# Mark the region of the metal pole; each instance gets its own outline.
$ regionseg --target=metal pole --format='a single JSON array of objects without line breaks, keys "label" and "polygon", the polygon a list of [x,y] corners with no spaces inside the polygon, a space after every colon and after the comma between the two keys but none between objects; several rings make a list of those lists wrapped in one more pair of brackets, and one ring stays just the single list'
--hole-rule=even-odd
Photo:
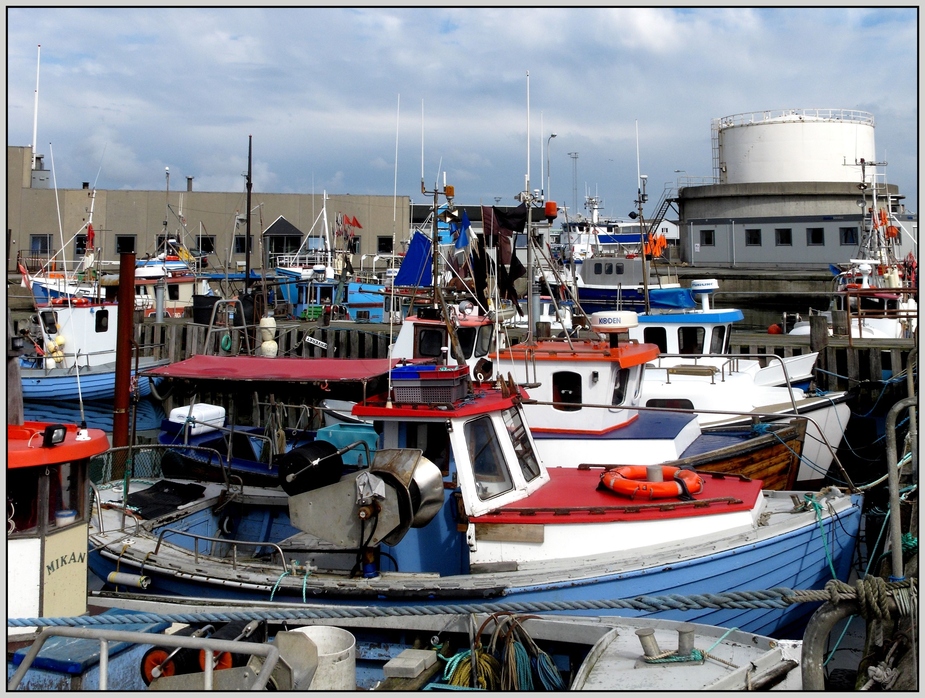
[{"label": "metal pole", "polygon": [[245,270],[244,291],[245,295],[249,292],[250,276],[250,259],[251,237],[251,210],[252,172],[252,136],[249,136],[248,159],[248,166],[246,184],[246,229],[245,252]]},{"label": "metal pole", "polygon": [[890,521],[891,573],[889,582],[903,581],[902,536],[900,514],[899,479],[895,428],[898,414],[902,409],[914,407],[917,401],[915,397],[909,397],[895,403],[888,413],[885,426],[885,432],[887,443],[887,451],[886,455],[887,465],[890,508]]}]

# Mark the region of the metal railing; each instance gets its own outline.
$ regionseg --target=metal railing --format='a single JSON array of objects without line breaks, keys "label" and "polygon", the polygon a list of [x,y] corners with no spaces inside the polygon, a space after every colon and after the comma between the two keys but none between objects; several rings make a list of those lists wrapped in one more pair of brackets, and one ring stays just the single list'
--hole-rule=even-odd
[{"label": "metal railing", "polygon": [[155,556],[159,553],[165,534],[174,534],[188,537],[193,539],[193,550],[194,562],[198,565],[200,556],[199,549],[199,541],[203,540],[215,543],[221,543],[232,546],[232,569],[237,571],[238,555],[237,556],[238,546],[244,546],[256,548],[271,548],[277,552],[281,561],[281,572],[288,572],[285,556],[279,545],[263,541],[243,541],[202,535],[176,529],[168,529],[161,530],[158,536],[156,545],[152,554]]},{"label": "metal railing", "polygon": [[65,637],[89,640],[99,640],[100,645],[99,666],[99,690],[109,690],[109,643],[126,643],[202,650],[205,654],[204,671],[204,690],[212,690],[214,683],[214,657],[216,653],[229,653],[261,656],[266,659],[248,690],[265,690],[280,657],[279,649],[274,644],[246,642],[220,639],[116,630],[107,628],[65,627],[47,627],[42,630],[8,683],[8,691],[15,691],[21,684],[47,640],[53,637]]}]

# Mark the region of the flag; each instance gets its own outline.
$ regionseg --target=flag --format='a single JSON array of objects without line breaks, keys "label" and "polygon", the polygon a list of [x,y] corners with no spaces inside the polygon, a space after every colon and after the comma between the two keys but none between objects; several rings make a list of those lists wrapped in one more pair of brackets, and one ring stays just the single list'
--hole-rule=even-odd
[{"label": "flag", "polygon": [[469,233],[471,226],[469,219],[465,210],[463,210],[460,224],[458,225],[459,233],[455,245],[455,249],[458,251],[463,250],[468,251],[470,246],[470,240]]},{"label": "flag", "polygon": [[92,225],[92,223],[88,223],[87,243],[86,247],[88,251],[92,251],[94,247],[94,242],[95,234]]},{"label": "flag", "polygon": [[499,248],[501,255],[499,259],[500,264],[510,264],[514,245],[513,238],[515,232],[523,232],[526,224],[527,216],[527,207],[525,203],[521,203],[514,211],[504,212],[495,207],[482,206],[483,220],[483,228],[485,233],[486,246]]},{"label": "flag", "polygon": [[352,219],[351,225],[357,228],[362,229],[362,227],[355,216]]}]

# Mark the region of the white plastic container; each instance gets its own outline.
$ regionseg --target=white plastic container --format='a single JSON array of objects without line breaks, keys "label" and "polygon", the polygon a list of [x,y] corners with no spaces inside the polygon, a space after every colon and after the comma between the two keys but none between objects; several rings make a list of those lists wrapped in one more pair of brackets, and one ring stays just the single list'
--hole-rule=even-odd
[{"label": "white plastic container", "polygon": [[193,420],[189,430],[189,435],[195,435],[215,430],[224,425],[225,417],[225,407],[204,403],[194,403],[191,410],[189,405],[177,407],[171,410],[168,418],[170,422],[181,424],[186,423],[187,419]]},{"label": "white plastic container", "polygon": [[308,690],[338,690],[353,691],[357,690],[356,671],[356,643],[353,634],[341,628],[322,626],[305,626],[293,630],[304,634],[315,643],[318,651],[318,666]]},{"label": "white plastic container", "polygon": [[60,510],[55,513],[55,522],[57,527],[62,527],[76,522],[77,518],[77,511],[72,509],[68,509],[64,510]]}]

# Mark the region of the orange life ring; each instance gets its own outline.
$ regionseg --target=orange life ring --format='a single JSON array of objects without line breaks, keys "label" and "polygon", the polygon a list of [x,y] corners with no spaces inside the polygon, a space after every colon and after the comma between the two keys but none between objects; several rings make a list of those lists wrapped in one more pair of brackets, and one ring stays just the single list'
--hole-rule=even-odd
[{"label": "orange life ring", "polygon": [[671,466],[662,466],[663,482],[647,482],[647,466],[622,466],[604,472],[601,476],[603,486],[618,494],[634,499],[660,499],[677,497],[683,494],[700,494],[704,488],[704,480],[694,471]]},{"label": "orange life ring", "polygon": [[[77,306],[84,306],[89,305],[90,300],[85,297],[76,297],[70,299],[70,305]],[[66,297],[59,297],[52,300],[52,304],[58,306],[69,305],[69,299]]]}]

